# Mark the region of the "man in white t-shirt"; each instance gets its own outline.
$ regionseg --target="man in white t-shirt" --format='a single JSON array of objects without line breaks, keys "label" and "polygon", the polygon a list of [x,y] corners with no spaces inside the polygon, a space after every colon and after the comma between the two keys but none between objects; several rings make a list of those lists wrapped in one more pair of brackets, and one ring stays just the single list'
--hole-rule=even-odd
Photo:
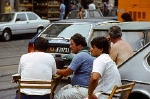
[{"label": "man in white t-shirt", "polygon": [[95,9],[96,9],[96,7],[93,1],[90,1],[92,2],[88,5],[88,9],[92,10]]},{"label": "man in white t-shirt", "polygon": [[[115,63],[110,57],[109,54],[110,45],[109,42],[106,37],[95,37],[91,42],[91,54],[96,57],[98,57],[94,60],[93,65],[93,69],[91,75],[90,83],[88,89],[88,99],[108,99],[108,95],[106,95],[107,94],[110,94],[112,90],[115,85],[120,86],[121,84],[121,78],[119,72]],[[103,94],[101,93],[105,93],[106,94],[105,95]]]},{"label": "man in white t-shirt", "polygon": [[[51,81],[52,79],[52,74],[53,76],[56,72],[56,63],[54,58],[51,54],[47,53],[45,53],[48,49],[48,40],[41,37],[37,37],[39,38],[35,39],[34,46],[34,52],[28,53],[21,56],[18,69],[18,72],[21,76],[21,80],[43,80]],[[31,99],[31,97],[35,99],[49,99],[50,95],[50,90],[48,89],[21,89],[21,99]],[[18,94],[16,94],[16,99],[18,99]]]}]

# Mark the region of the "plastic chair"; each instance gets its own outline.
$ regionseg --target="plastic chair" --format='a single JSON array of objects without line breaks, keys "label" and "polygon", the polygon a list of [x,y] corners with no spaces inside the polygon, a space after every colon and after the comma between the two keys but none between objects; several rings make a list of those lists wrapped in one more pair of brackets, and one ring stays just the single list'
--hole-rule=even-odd
[{"label": "plastic chair", "polygon": [[22,88],[35,89],[50,89],[51,91],[50,95],[50,99],[52,99],[53,95],[53,91],[54,93],[52,86],[52,80],[51,82],[49,81],[23,81],[19,79],[18,84],[18,99],[21,99],[20,96],[21,98],[21,94],[20,89]]},{"label": "plastic chair", "polygon": [[108,98],[108,99],[112,99],[115,94],[119,94],[120,92],[120,94],[125,93],[123,99],[128,99],[129,96],[135,84],[135,82],[130,82],[132,83],[125,84],[121,86],[114,86],[114,87],[109,97]]}]

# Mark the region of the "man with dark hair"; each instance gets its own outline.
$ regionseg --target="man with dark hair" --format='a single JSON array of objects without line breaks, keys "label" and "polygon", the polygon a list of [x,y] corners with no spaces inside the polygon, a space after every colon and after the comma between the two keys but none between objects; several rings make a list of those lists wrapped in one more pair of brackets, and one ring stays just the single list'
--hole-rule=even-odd
[{"label": "man with dark hair", "polygon": [[[25,54],[21,56],[18,69],[18,74],[22,75],[21,76],[21,80],[43,80],[51,81],[52,79],[52,75],[56,74],[56,65],[54,57],[50,54],[48,53],[44,53],[47,51],[48,47],[48,40],[41,37],[39,37],[35,40],[34,45],[34,51],[30,53]],[[50,90],[48,89],[27,89],[23,88],[25,89],[21,89],[21,99],[49,99],[50,95]],[[18,99],[18,94],[16,94],[16,99]]]},{"label": "man with dark hair", "polygon": [[122,40],[121,36],[122,38],[122,31],[120,27],[116,26],[112,26],[109,30],[108,33],[109,31],[110,40],[113,44],[111,47],[110,54],[111,58],[115,61],[113,62],[116,62],[117,66],[124,62],[126,60],[134,54],[132,53],[134,53],[132,48],[126,41]]},{"label": "man with dark hair", "polygon": [[121,16],[121,17],[124,23],[125,22],[133,21],[131,15],[128,13],[123,13]]},{"label": "man with dark hair", "polygon": [[86,95],[87,97],[87,90],[89,83],[90,76],[91,74],[93,61],[95,58],[91,56],[89,52],[89,47],[88,49],[87,44],[85,38],[80,34],[77,33],[71,37],[70,42],[70,47],[72,51],[72,53],[74,53],[76,54],[73,58],[69,66],[65,69],[57,69],[57,74],[65,76],[71,75],[72,74],[71,80],[71,84],[68,85],[64,87],[55,95],[54,99],[83,99]]},{"label": "man with dark hair", "polygon": [[35,40],[34,45],[34,50],[39,50],[43,52],[46,52],[49,46],[47,45],[49,44],[47,39],[44,39],[40,37],[39,37]]},{"label": "man with dark hair", "polygon": [[92,70],[90,82],[88,90],[88,99],[108,99],[108,96],[101,93],[109,94],[111,94],[110,93],[115,85],[121,86],[121,78],[119,72],[115,63],[111,58],[109,55],[109,52],[110,46],[109,42],[106,37],[95,37],[91,42],[91,54],[96,57],[98,57],[94,60],[93,65],[93,70]]}]

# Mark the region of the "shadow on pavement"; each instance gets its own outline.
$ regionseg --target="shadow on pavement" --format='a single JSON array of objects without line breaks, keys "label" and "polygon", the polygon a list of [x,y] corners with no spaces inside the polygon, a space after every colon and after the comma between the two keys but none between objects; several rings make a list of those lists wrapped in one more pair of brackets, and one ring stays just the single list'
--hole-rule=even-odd
[{"label": "shadow on pavement", "polygon": [[[11,41],[20,40],[30,39],[36,35],[37,34],[23,34],[19,35],[14,35],[11,40]],[[4,42],[2,39],[2,37],[0,37],[0,42]],[[9,42],[8,40],[7,42]]]}]

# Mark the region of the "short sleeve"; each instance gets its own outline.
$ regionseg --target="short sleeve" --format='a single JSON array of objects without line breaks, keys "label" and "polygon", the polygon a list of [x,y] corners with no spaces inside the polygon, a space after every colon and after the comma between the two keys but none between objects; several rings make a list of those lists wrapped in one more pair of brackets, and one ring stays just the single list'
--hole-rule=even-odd
[{"label": "short sleeve", "polygon": [[54,58],[51,59],[53,59],[52,64],[52,75],[56,74],[56,63]]},{"label": "short sleeve", "polygon": [[96,58],[93,63],[93,68],[92,72],[96,72],[100,74],[102,76],[105,69],[105,65],[106,63],[100,58]]},{"label": "short sleeve", "polygon": [[82,53],[84,52],[82,52],[80,53],[76,55],[75,55],[73,59],[68,67],[72,70],[75,71],[80,67],[83,62],[82,63],[83,59],[83,54]]}]

